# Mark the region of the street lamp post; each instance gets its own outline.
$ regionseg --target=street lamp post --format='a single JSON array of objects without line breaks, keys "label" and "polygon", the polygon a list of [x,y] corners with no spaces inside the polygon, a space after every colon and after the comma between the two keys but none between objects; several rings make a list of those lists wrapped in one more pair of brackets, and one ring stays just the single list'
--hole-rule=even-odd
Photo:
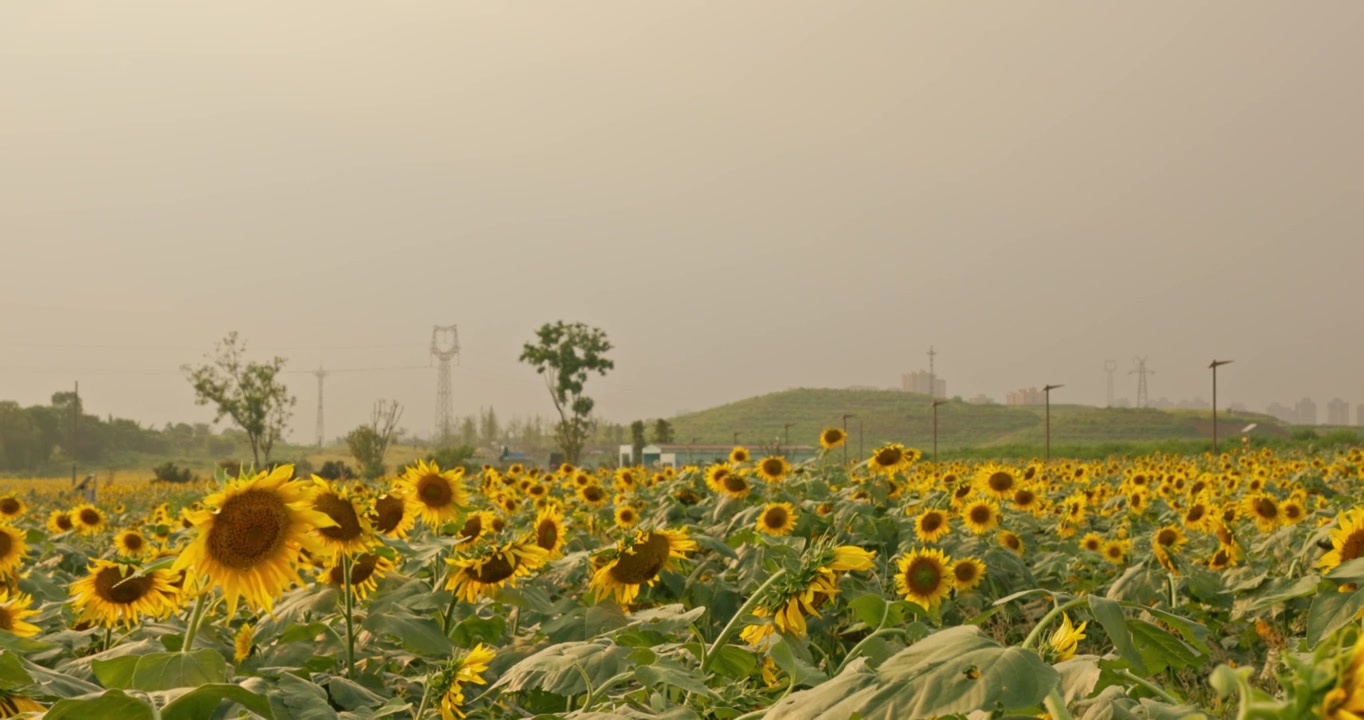
[{"label": "street lamp post", "polygon": [[1051,442],[1050,423],[1050,391],[1064,386],[1059,384],[1055,385],[1048,384],[1043,387],[1045,396],[1046,412],[1046,417],[1045,421],[1046,427],[1046,460],[1049,464],[1050,458],[1050,446]]},{"label": "street lamp post", "polygon": [[937,408],[941,405],[946,404],[947,400],[936,400],[931,403],[932,417],[933,453],[933,461],[936,472],[938,459],[938,413]]},{"label": "street lamp post", "polygon": [[843,450],[843,463],[846,468],[848,462],[847,455],[847,450],[848,444],[847,439],[848,435],[847,430],[847,420],[857,416],[854,414],[845,414],[842,415],[842,428],[844,437]]},{"label": "street lamp post", "polygon": [[1209,367],[1212,372],[1212,432],[1213,454],[1218,455],[1217,413],[1217,367],[1232,363],[1232,360],[1221,361],[1215,360],[1210,363]]}]

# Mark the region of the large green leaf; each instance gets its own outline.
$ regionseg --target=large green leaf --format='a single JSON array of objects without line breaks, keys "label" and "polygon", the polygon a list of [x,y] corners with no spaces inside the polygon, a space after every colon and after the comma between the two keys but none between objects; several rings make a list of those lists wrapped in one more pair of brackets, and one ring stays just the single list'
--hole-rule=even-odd
[{"label": "large green leaf", "polygon": [[645,687],[659,685],[666,687],[676,687],[685,691],[717,699],[717,695],[706,686],[700,672],[667,663],[657,662],[651,665],[640,666],[635,669],[635,678]]},{"label": "large green leaf", "polygon": [[600,687],[602,683],[628,669],[631,649],[604,641],[559,643],[531,655],[505,671],[493,686],[511,692],[534,689],[565,696],[581,695],[587,691],[583,675],[592,683],[593,688]]},{"label": "large green leaf", "polygon": [[217,651],[207,649],[186,653],[154,653],[92,662],[92,669],[96,677],[106,688],[133,689],[151,692],[225,682],[227,677],[226,662]]},{"label": "large green leaf", "polygon": [[1353,592],[1323,592],[1314,598],[1307,618],[1306,639],[1309,647],[1315,647],[1320,640],[1350,623],[1364,607],[1364,588]]},{"label": "large green leaf", "polygon": [[1232,613],[1234,618],[1293,599],[1315,594],[1322,579],[1317,575],[1311,574],[1296,579],[1282,578],[1273,580],[1248,596],[1243,596],[1236,604],[1236,610]]},{"label": "large green leaf", "polygon": [[47,720],[152,720],[157,716],[154,708],[145,701],[129,696],[121,690],[114,689],[96,696],[62,700],[53,705],[43,717]]},{"label": "large green leaf", "polygon": [[868,720],[908,720],[968,713],[979,710],[994,712],[1036,707],[1060,681],[1059,672],[1043,663],[1036,653],[1012,647],[1001,647],[974,626],[961,626],[940,631],[892,657],[872,673],[862,659],[855,660],[836,679],[790,696],[767,711],[766,720],[843,720],[856,716]]},{"label": "large green leaf", "polygon": [[280,675],[276,688],[268,693],[275,716],[281,720],[338,720],[340,716],[329,704],[326,691],[318,685],[291,674]]},{"label": "large green leaf", "polygon": [[34,678],[25,670],[19,657],[10,651],[0,651],[0,690],[12,690],[34,684]]},{"label": "large green leaf", "polygon": [[395,609],[386,612],[371,612],[363,623],[363,627],[373,633],[391,637],[399,641],[403,648],[415,654],[431,657],[441,657],[448,656],[452,649],[452,644],[439,625],[433,619],[420,617]]},{"label": "large green leaf", "polygon": [[267,697],[252,692],[238,685],[218,683],[204,685],[180,695],[165,705],[161,712],[161,720],[199,720],[213,716],[224,702],[237,703],[254,713],[269,720],[273,720],[275,716]]},{"label": "large green leaf", "polygon": [[1135,645],[1122,608],[1117,601],[1092,595],[1088,597],[1090,611],[1101,625],[1121,657],[1135,668],[1139,674],[1146,674],[1140,653]]},{"label": "large green leaf", "polygon": [[1128,619],[1128,625],[1137,644],[1140,649],[1145,670],[1152,674],[1162,672],[1167,668],[1178,670],[1194,666],[1205,660],[1206,657],[1174,635],[1158,626],[1140,619]]}]

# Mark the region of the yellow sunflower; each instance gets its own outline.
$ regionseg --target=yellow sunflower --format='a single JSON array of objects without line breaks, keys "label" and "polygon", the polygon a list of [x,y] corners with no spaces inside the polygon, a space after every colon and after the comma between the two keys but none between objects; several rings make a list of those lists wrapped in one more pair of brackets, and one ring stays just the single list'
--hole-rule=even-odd
[{"label": "yellow sunflower", "polygon": [[844,444],[847,439],[847,433],[840,428],[825,428],[820,435],[820,444],[822,448],[826,450],[838,447]]},{"label": "yellow sunflower", "polygon": [[562,556],[562,548],[565,542],[564,527],[564,514],[557,509],[550,507],[540,511],[536,519],[533,531],[536,545],[546,551],[548,560],[553,560]]},{"label": "yellow sunflower", "polygon": [[900,592],[907,599],[926,609],[934,609],[941,601],[946,598],[955,585],[952,563],[938,548],[914,549],[899,559],[897,565],[896,581]]},{"label": "yellow sunflower", "polygon": [[463,690],[465,685],[472,684],[482,685],[486,683],[481,674],[488,670],[488,664],[495,656],[495,652],[479,643],[456,663],[452,663],[442,674],[436,686],[444,688],[439,706],[442,720],[461,720],[466,717],[462,709],[465,700]]},{"label": "yellow sunflower", "polygon": [[952,564],[952,572],[955,588],[959,591],[966,591],[978,586],[983,580],[986,570],[986,565],[979,559],[972,557],[955,560]]},{"label": "yellow sunflower", "polygon": [[685,558],[687,553],[698,549],[696,542],[689,539],[685,530],[638,530],[633,537],[619,542],[614,551],[614,556],[595,570],[590,585],[599,601],[613,594],[617,603],[623,606],[628,605],[636,599],[642,585],[653,585],[662,571],[669,568],[675,559]]},{"label": "yellow sunflower", "polygon": [[1087,626],[1087,622],[1083,622],[1078,626],[1073,625],[1067,614],[1063,613],[1063,623],[1051,636],[1048,641],[1047,648],[1048,660],[1053,663],[1068,660],[1075,656],[1078,643],[1086,637],[1084,631]]},{"label": "yellow sunflower", "polygon": [[736,446],[731,451],[729,455],[729,462],[739,464],[749,461],[751,456],[747,448],[740,446]]},{"label": "yellow sunflower", "polygon": [[14,694],[7,690],[0,690],[0,717],[14,717],[22,713],[43,713],[48,709],[40,703],[30,698]]},{"label": "yellow sunflower", "polygon": [[996,538],[1000,545],[1021,557],[1025,551],[1024,544],[1021,538],[1015,533],[1009,530],[1005,530],[998,533]]},{"label": "yellow sunflower", "polygon": [[588,484],[578,488],[577,494],[580,500],[581,500],[590,507],[595,508],[602,507],[610,497],[603,488],[596,484]]},{"label": "yellow sunflower", "polygon": [[462,600],[472,603],[483,597],[490,596],[496,589],[509,584],[514,585],[517,577],[527,576],[547,562],[549,554],[532,541],[521,540],[486,548],[480,552],[469,554],[460,554],[445,561],[451,566],[445,587]]},{"label": "yellow sunflower", "polygon": [[138,576],[131,566],[105,560],[95,560],[87,575],[71,584],[72,601],[82,620],[95,622],[110,628],[122,625],[130,628],[144,617],[163,618],[178,610],[177,591],[171,583],[171,573],[161,569],[148,571]]},{"label": "yellow sunflower", "polygon": [[1259,530],[1264,534],[1272,531],[1282,524],[1283,518],[1279,505],[1273,496],[1265,493],[1256,493],[1244,497],[1243,504],[1246,514],[1251,518]]},{"label": "yellow sunflower", "polygon": [[[387,574],[395,571],[395,564],[386,557],[373,553],[361,553],[354,558],[351,568],[351,586],[355,596],[362,601],[372,592],[377,589],[378,580]],[[337,557],[317,575],[318,582],[324,582],[336,588],[343,588],[345,583],[344,570],[341,558]]]},{"label": "yellow sunflower", "polygon": [[1130,547],[1130,541],[1122,540],[1111,540],[1104,543],[1101,553],[1106,560],[1111,563],[1117,565],[1121,565],[1125,564],[1128,551]]},{"label": "yellow sunflower", "polygon": [[293,466],[283,465],[273,470],[234,480],[222,491],[208,496],[203,502],[204,508],[186,515],[198,532],[173,566],[172,571],[185,570],[191,579],[206,578],[211,584],[222,589],[231,617],[242,599],[255,611],[270,610],[276,598],[291,585],[301,583],[297,561],[303,549],[318,555],[321,550],[311,532],[315,528],[334,525],[329,516],[314,509],[308,483],[292,479]]},{"label": "yellow sunflower", "polygon": [[362,509],[357,507],[349,491],[336,488],[325,480],[313,475],[313,509],[332,519],[332,525],[316,528],[321,545],[327,554],[344,553],[353,555],[369,549],[379,542],[367,515]]},{"label": "yellow sunflower", "polygon": [[1007,467],[999,465],[986,465],[977,476],[977,486],[983,492],[995,498],[1002,500],[1012,497],[1019,486],[1019,480],[1015,472]]},{"label": "yellow sunflower", "polygon": [[1336,527],[1328,533],[1332,548],[1317,562],[1317,567],[1328,571],[1347,561],[1355,559],[1364,555],[1364,508],[1354,508],[1339,514],[1336,519]]},{"label": "yellow sunflower", "polygon": [[821,566],[836,572],[863,571],[873,569],[876,551],[871,551],[855,546],[837,546],[832,549],[831,556]]},{"label": "yellow sunflower", "polygon": [[707,485],[716,492],[735,498],[743,498],[751,492],[751,486],[745,477],[740,472],[725,464],[718,464],[707,469],[706,480]]},{"label": "yellow sunflower", "polygon": [[0,519],[9,520],[13,520],[23,516],[27,510],[25,504],[18,498],[12,495],[0,498]]},{"label": "yellow sunflower", "polygon": [[475,541],[487,534],[494,532],[493,526],[498,517],[491,511],[476,511],[468,514],[464,524],[457,534],[457,543],[463,543]]},{"label": "yellow sunflower", "polygon": [[67,511],[59,510],[53,510],[49,516],[46,524],[49,531],[54,534],[58,534],[70,531],[74,529],[74,523],[70,515]]},{"label": "yellow sunflower", "polygon": [[633,507],[626,505],[621,505],[616,508],[614,515],[616,525],[623,529],[629,529],[639,522],[639,512]]},{"label": "yellow sunflower", "polygon": [[900,443],[891,443],[878,448],[867,462],[868,469],[875,473],[891,475],[903,470],[920,458],[921,454],[918,450],[908,449]]},{"label": "yellow sunflower", "polygon": [[19,567],[28,551],[24,534],[18,529],[5,525],[0,525],[0,580],[5,580],[17,576]]},{"label": "yellow sunflower", "polygon": [[1096,533],[1090,532],[1083,536],[1080,542],[1080,546],[1084,549],[1089,551],[1098,553],[1102,551],[1104,541],[1102,537]]},{"label": "yellow sunflower", "polygon": [[1157,530],[1153,538],[1153,543],[1167,551],[1172,551],[1176,550],[1188,540],[1179,527],[1172,525],[1166,525]]},{"label": "yellow sunflower", "polygon": [[456,519],[467,502],[462,482],[463,474],[462,468],[442,472],[437,464],[418,461],[418,465],[409,467],[400,480],[405,495],[413,510],[428,527],[438,528],[445,523]]},{"label": "yellow sunflower", "polygon": [[154,550],[146,538],[138,530],[131,529],[122,532],[117,535],[114,542],[118,555],[123,558],[132,559],[137,559],[145,556]]},{"label": "yellow sunflower", "polygon": [[374,502],[373,508],[369,516],[370,523],[375,530],[389,537],[406,539],[410,530],[414,527],[417,517],[404,497],[399,492],[389,492],[377,498]]},{"label": "yellow sunflower", "polygon": [[85,535],[93,534],[103,529],[105,525],[105,515],[99,508],[89,504],[83,504],[73,509],[70,514],[78,533]]},{"label": "yellow sunflower", "polygon": [[243,623],[234,637],[234,662],[239,664],[246,660],[250,655],[254,647],[254,627],[249,623]]},{"label": "yellow sunflower", "polygon": [[941,509],[929,509],[918,515],[915,519],[914,532],[919,541],[926,544],[931,544],[935,543],[950,531],[949,515]]},{"label": "yellow sunflower", "polygon": [[756,470],[759,476],[769,483],[777,483],[784,479],[791,471],[791,466],[784,457],[778,456],[768,456],[760,461],[757,465]]},{"label": "yellow sunflower", "polygon": [[781,503],[770,503],[765,505],[758,517],[756,527],[761,532],[772,535],[787,535],[796,526],[796,512],[791,503],[783,502]]},{"label": "yellow sunflower", "polygon": [[997,526],[1000,521],[1000,514],[998,508],[994,503],[984,499],[971,502],[964,507],[961,513],[962,518],[968,530],[977,535],[982,535]]},{"label": "yellow sunflower", "polygon": [[26,618],[36,615],[37,611],[31,609],[32,599],[29,595],[23,594],[10,595],[10,590],[0,588],[0,630],[5,630],[21,637],[32,637],[40,633],[40,628],[27,622]]}]

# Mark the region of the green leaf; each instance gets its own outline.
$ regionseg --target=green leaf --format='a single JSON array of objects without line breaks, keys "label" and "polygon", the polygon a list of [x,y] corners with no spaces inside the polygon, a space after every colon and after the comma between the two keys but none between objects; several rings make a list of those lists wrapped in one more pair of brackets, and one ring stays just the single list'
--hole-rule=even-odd
[{"label": "green leaf", "polygon": [[689,692],[717,699],[720,697],[710,690],[699,675],[699,671],[693,672],[681,667],[665,663],[656,663],[652,665],[642,666],[635,669],[635,677],[643,685],[647,687],[656,685],[673,686]]},{"label": "green leaf", "polygon": [[564,696],[582,695],[587,689],[580,668],[595,688],[614,676],[628,669],[631,649],[605,641],[563,643],[550,646],[522,660],[505,671],[493,686],[512,692],[528,689],[535,689]]},{"label": "green leaf", "polygon": [[889,659],[873,673],[861,657],[853,662],[839,676],[812,689],[793,694],[770,709],[765,720],[844,720],[859,715],[866,720],[896,720],[969,713],[978,710],[992,713],[1035,708],[1060,681],[1060,673],[1042,662],[1036,653],[1012,647],[1001,647],[973,626],[958,626],[936,633]]},{"label": "green leaf", "polygon": [[431,657],[448,656],[452,649],[452,644],[435,620],[414,616],[409,613],[392,610],[384,613],[371,612],[364,622],[363,627],[373,633],[391,637],[399,641],[403,648],[415,654]]},{"label": "green leaf", "polygon": [[754,654],[738,646],[732,645],[726,645],[717,650],[710,666],[712,671],[722,676],[735,680],[747,680],[758,667],[758,660]]},{"label": "green leaf", "polygon": [[1103,673],[1095,656],[1078,656],[1054,665],[1061,676],[1060,689],[1063,698],[1068,704],[1089,696],[1096,686]]},{"label": "green leaf", "polygon": [[696,607],[689,610],[680,604],[671,604],[637,612],[630,616],[627,627],[637,628],[660,633],[671,633],[688,627],[707,612],[705,607]]},{"label": "green leaf", "polygon": [[1240,617],[1247,613],[1272,606],[1293,599],[1315,594],[1321,581],[1320,575],[1311,574],[1291,581],[1286,578],[1274,580],[1250,596],[1250,602],[1242,607],[1238,607],[1238,611],[1233,613],[1233,617]]},{"label": "green leaf", "polygon": [[92,662],[92,670],[96,677],[106,688],[133,689],[150,692],[225,682],[227,677],[226,662],[217,651],[206,649],[187,653],[153,653]]},{"label": "green leaf", "polygon": [[1327,573],[1326,577],[1339,582],[1359,582],[1364,581],[1364,557],[1346,561],[1332,569]]},{"label": "green leaf", "polygon": [[121,690],[114,689],[93,697],[61,700],[52,706],[43,717],[47,720],[154,720],[156,713],[153,707],[141,700],[128,695]]},{"label": "green leaf", "polygon": [[359,708],[375,708],[385,704],[387,700],[364,686],[343,677],[333,677],[327,683],[328,693],[334,704],[345,710],[355,710]]},{"label": "green leaf", "polygon": [[1307,618],[1306,639],[1308,647],[1315,647],[1320,641],[1351,622],[1364,607],[1364,588],[1353,592],[1322,592],[1314,598]]},{"label": "green leaf", "polygon": [[827,675],[797,655],[786,638],[782,638],[772,646],[769,652],[774,662],[792,678],[797,687],[804,686],[813,687],[827,680]]},{"label": "green leaf", "polygon": [[879,593],[868,593],[852,599],[847,604],[853,615],[858,621],[871,628],[877,628],[885,615],[887,606],[886,602]]},{"label": "green leaf", "polygon": [[34,684],[34,679],[24,668],[20,658],[11,651],[0,651],[0,690],[13,690]]},{"label": "green leaf", "polygon": [[506,620],[497,614],[487,619],[471,614],[455,625],[450,634],[451,638],[458,647],[471,647],[480,642],[496,645],[500,644],[506,630]]},{"label": "green leaf", "polygon": [[271,704],[276,716],[293,720],[339,720],[339,715],[329,704],[327,694],[320,686],[291,674],[280,675],[277,687],[269,693]]},{"label": "green leaf", "polygon": [[1116,601],[1092,595],[1088,599],[1089,609],[1106,633],[1121,657],[1130,664],[1141,676],[1146,674],[1140,653],[1135,645],[1122,608]]},{"label": "green leaf", "polygon": [[1141,650],[1142,660],[1146,671],[1152,674],[1163,672],[1167,668],[1178,670],[1194,666],[1206,659],[1200,653],[1169,632],[1151,623],[1138,619],[1129,619],[1128,624],[1134,639]]},{"label": "green leaf", "polygon": [[161,720],[199,720],[203,718],[213,717],[224,701],[238,704],[252,712],[269,720],[273,720],[275,716],[267,697],[252,692],[238,685],[220,683],[204,685],[181,695],[168,703],[161,711]]}]

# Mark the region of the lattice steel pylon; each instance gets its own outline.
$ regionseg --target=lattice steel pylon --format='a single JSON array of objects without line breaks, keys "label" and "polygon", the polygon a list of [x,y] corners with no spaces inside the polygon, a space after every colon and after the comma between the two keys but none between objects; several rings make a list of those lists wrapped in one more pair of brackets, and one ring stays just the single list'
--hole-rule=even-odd
[{"label": "lattice steel pylon", "polygon": [[434,326],[431,339],[430,353],[438,362],[438,372],[436,397],[434,438],[443,444],[447,444],[454,434],[454,425],[452,390],[452,361],[457,365],[460,351],[457,325],[449,326]]},{"label": "lattice steel pylon", "polygon": [[1149,406],[1149,402],[1147,380],[1148,375],[1154,374],[1154,371],[1147,368],[1148,357],[1136,357],[1137,367],[1128,373],[1138,375],[1138,383],[1136,407],[1144,408]]}]

